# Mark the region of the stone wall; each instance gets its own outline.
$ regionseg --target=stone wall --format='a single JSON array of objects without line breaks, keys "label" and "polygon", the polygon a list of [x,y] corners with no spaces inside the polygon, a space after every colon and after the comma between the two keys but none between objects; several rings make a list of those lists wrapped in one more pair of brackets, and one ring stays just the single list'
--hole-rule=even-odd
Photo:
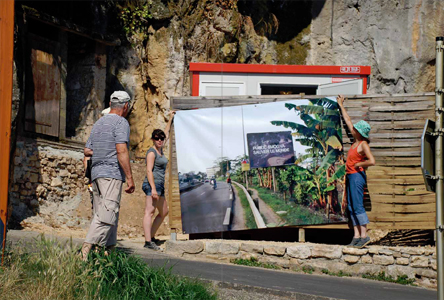
[{"label": "stone wall", "polygon": [[[39,144],[34,139],[25,139],[21,138],[16,144],[15,152],[13,156],[14,172],[10,193],[11,217],[10,222],[16,226],[29,217],[36,216],[41,218],[35,222],[44,222],[44,218],[52,218],[48,225],[55,225],[68,224],[74,226],[77,221],[70,217],[75,211],[82,198],[82,193],[85,189],[83,161],[83,153],[79,150],[56,149],[43,143]],[[57,207],[63,204],[68,207],[65,209],[57,211]],[[59,219],[56,213],[67,214],[65,220],[63,215]],[[70,220],[75,223],[70,224]]]},{"label": "stone wall", "polygon": [[361,249],[337,245],[332,245],[305,243],[283,243],[231,241],[205,241],[196,240],[192,241],[166,241],[166,253],[184,257],[191,257],[229,262],[236,258],[248,259],[254,257],[260,262],[274,265],[284,269],[289,269],[295,271],[306,271],[320,273],[337,274],[341,272],[356,277],[361,277],[365,274],[377,275],[381,272],[385,272],[386,276],[391,276],[395,279],[399,276],[405,275],[415,280],[415,284],[426,287],[436,288],[437,269],[435,247],[395,247],[371,246]]}]

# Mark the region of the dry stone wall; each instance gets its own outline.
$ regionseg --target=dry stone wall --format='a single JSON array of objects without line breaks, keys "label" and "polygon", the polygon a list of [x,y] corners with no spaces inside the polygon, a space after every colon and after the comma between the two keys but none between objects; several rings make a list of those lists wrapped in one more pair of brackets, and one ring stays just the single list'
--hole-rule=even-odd
[{"label": "dry stone wall", "polygon": [[38,145],[33,139],[22,139],[16,143],[16,149],[13,157],[14,173],[10,191],[11,223],[17,225],[24,220],[31,217],[35,219],[28,219],[27,222],[43,223],[45,219],[51,218],[50,225],[60,226],[65,224],[69,227],[81,225],[73,215],[82,198],[82,194],[85,190],[85,185],[83,161],[83,153],[79,150],[61,150],[44,144]]},{"label": "dry stone wall", "polygon": [[297,271],[310,270],[309,272],[335,274],[342,273],[357,277],[368,274],[377,275],[384,271],[386,276],[391,276],[395,279],[404,275],[413,280],[416,285],[432,288],[436,288],[437,271],[435,247],[395,247],[371,246],[361,249],[337,245],[332,245],[305,243],[267,243],[238,241],[207,241],[194,240],[190,241],[166,241],[166,252],[177,256],[206,259],[229,262],[237,258],[249,259],[254,257],[260,262],[277,266],[281,268]]}]

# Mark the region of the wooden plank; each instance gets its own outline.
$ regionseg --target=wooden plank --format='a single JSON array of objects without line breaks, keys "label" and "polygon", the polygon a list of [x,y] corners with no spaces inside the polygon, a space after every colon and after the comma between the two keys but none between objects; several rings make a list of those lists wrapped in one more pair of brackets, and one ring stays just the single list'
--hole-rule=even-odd
[{"label": "wooden plank", "polygon": [[378,203],[378,205],[372,205],[372,207],[371,211],[374,213],[383,213],[387,212],[404,213],[415,213],[434,212],[435,210],[435,203],[415,204],[394,204],[382,203]]},{"label": "wooden plank", "polygon": [[433,113],[434,109],[434,104],[430,103],[421,104],[421,105],[409,103],[405,104],[387,105],[374,106],[368,108],[368,111],[373,112],[398,112],[396,113],[403,112],[412,112],[410,111],[418,112],[429,111]]},{"label": "wooden plank", "polygon": [[170,192],[168,201],[170,210],[169,217],[169,225],[171,230],[182,232],[181,208],[179,187],[178,178],[178,171],[176,150],[175,143],[175,139],[174,124],[172,124],[170,134],[170,141],[169,145],[170,149],[169,151],[170,155],[169,174],[169,188]]},{"label": "wooden plank", "polygon": [[[436,213],[434,212],[428,213],[406,214],[397,214],[399,213],[390,214],[388,213],[386,214],[379,212],[378,213],[374,215],[373,214],[371,219],[375,222],[396,222],[422,220],[426,221],[427,219],[431,219],[436,217]],[[369,218],[370,220],[370,215]]]}]

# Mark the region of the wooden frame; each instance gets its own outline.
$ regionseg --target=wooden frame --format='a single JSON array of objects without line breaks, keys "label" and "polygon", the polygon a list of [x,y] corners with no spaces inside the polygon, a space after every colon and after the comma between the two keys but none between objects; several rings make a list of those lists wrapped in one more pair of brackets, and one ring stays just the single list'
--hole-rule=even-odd
[{"label": "wooden frame", "polygon": [[[369,227],[375,229],[435,229],[435,194],[426,191],[421,172],[420,163],[420,138],[426,118],[435,120],[434,110],[435,106],[434,93],[415,94],[371,95],[357,95],[349,96],[345,104],[353,122],[363,119],[369,122],[372,127],[370,136],[372,151],[376,159],[376,166],[368,169],[368,187],[371,210],[367,212],[371,222]],[[225,97],[176,97],[171,100],[171,107],[175,110],[184,110],[202,108],[211,108],[284,101],[292,99],[314,99],[320,96],[288,95],[280,96],[247,96]],[[181,230],[180,197],[178,184],[170,181],[171,192],[168,199],[170,208],[170,227],[175,230]],[[170,176],[175,172],[177,177],[177,162],[174,137],[170,141],[170,159],[171,163]],[[301,226],[305,228],[349,228],[347,224]],[[343,129],[343,141],[346,152],[351,143]]]}]

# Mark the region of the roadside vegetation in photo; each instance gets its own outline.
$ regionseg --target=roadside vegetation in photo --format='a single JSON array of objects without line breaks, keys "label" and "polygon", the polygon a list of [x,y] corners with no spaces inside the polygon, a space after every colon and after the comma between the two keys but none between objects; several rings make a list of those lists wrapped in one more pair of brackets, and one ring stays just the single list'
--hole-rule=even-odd
[{"label": "roadside vegetation in photo", "polygon": [[384,271],[381,271],[381,272],[377,274],[372,274],[368,273],[362,275],[362,278],[375,280],[380,281],[390,282],[405,285],[409,285],[416,286],[416,284],[414,284],[415,280],[415,279],[410,278],[406,275],[402,275],[398,276],[395,279],[394,277],[390,275],[386,275]]},{"label": "roadside vegetation in photo", "polygon": [[278,215],[286,221],[283,225],[315,224],[321,224],[329,222],[325,215],[307,207],[306,206],[298,205],[298,203],[294,201],[290,201],[286,202],[279,195],[275,194],[270,190],[266,188],[262,188],[258,186],[251,187],[257,190],[260,198],[276,212],[285,212],[285,213]]},{"label": "roadside vegetation in photo", "polygon": [[0,269],[0,293],[2,300],[23,299],[29,300],[56,299],[74,300],[81,299],[185,299],[217,299],[217,295],[209,286],[195,279],[191,279],[171,274],[171,269],[157,268],[150,267],[139,258],[117,250],[112,252],[107,257],[102,251],[94,252],[93,250],[87,263],[82,261],[77,250],[69,243],[59,243],[41,237],[32,248],[30,253],[23,247],[15,247],[7,252],[4,264]]},{"label": "roadside vegetation in photo", "polygon": [[[275,167],[275,177],[277,192],[272,194],[273,186],[272,168],[258,168],[247,171],[249,186],[258,186],[262,199],[270,205],[274,211],[286,211],[288,215],[282,215],[288,225],[318,224],[322,223],[343,222],[347,220],[345,216],[347,204],[344,200],[345,186],[345,162],[342,144],[342,132],[338,107],[335,101],[325,98],[310,99],[308,105],[298,105],[290,103],[284,103],[283,108],[293,112],[302,120],[303,124],[286,121],[271,121],[272,125],[291,129],[295,142],[307,147],[304,153],[297,155],[295,164],[288,166]],[[236,158],[232,174],[233,179],[240,182],[245,182],[245,175],[241,170],[241,161],[249,159],[248,155]],[[310,217],[313,213],[317,216]]]},{"label": "roadside vegetation in photo", "polygon": [[257,229],[257,225],[248,200],[243,190],[237,186],[233,185],[236,189],[238,197],[239,195],[240,202],[242,206],[244,211],[244,215],[246,224],[245,224],[248,229]]},{"label": "roadside vegetation in photo", "polygon": [[250,257],[249,259],[236,258],[236,259],[231,260],[231,262],[237,265],[241,265],[248,266],[265,268],[270,269],[280,269],[280,267],[272,264],[259,262],[259,260],[258,259],[254,257]]}]

